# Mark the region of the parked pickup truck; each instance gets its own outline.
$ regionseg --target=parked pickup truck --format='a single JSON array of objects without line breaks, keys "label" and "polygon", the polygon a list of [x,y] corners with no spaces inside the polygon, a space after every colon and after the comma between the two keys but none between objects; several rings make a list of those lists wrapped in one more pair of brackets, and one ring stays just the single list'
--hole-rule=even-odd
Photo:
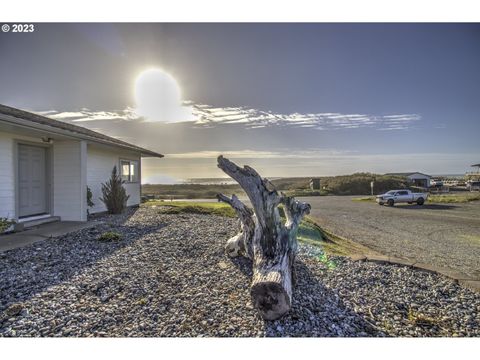
[{"label": "parked pickup truck", "polygon": [[428,197],[428,193],[414,193],[409,190],[391,190],[384,194],[376,196],[376,202],[380,205],[386,204],[390,206],[394,206],[394,204],[399,203],[406,203],[410,204],[415,203],[419,205],[423,205],[425,201],[426,201]]}]

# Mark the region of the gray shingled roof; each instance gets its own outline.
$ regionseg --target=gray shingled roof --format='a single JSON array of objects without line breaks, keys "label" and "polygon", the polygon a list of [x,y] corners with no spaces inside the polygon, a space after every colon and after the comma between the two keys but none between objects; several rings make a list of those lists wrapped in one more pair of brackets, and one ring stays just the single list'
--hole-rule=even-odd
[{"label": "gray shingled roof", "polygon": [[107,142],[125,148],[138,151],[144,155],[158,157],[163,157],[164,155],[120,140],[83,127],[60,121],[36,114],[15,108],[0,104],[0,114],[11,116],[20,119],[30,121],[37,124],[49,126],[74,133],[78,135],[84,135],[92,138],[97,139],[101,142]]},{"label": "gray shingled roof", "polygon": [[414,174],[420,174],[428,177],[432,177],[431,176],[420,172],[402,172],[400,173],[387,173],[384,175],[401,176],[408,176]]}]

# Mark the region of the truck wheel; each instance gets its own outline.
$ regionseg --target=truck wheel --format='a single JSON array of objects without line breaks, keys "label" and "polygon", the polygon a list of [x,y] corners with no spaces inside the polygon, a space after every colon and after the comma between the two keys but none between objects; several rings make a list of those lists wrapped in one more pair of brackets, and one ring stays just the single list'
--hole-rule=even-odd
[{"label": "truck wheel", "polygon": [[418,200],[417,198],[417,205],[423,205],[424,203],[424,199],[423,198],[419,198]]},{"label": "truck wheel", "polygon": [[389,199],[387,202],[388,206],[394,206],[394,200],[393,199]]}]

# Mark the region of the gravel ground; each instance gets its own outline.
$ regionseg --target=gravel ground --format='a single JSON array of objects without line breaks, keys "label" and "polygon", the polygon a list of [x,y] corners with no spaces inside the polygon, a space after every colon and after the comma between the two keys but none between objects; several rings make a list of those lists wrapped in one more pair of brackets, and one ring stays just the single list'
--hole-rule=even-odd
[{"label": "gravel ground", "polygon": [[392,207],[380,206],[373,202],[364,202],[352,201],[353,196],[324,196],[318,197],[299,198],[313,205],[311,214],[321,226],[335,233],[366,246],[383,254],[404,258],[412,259],[429,264],[454,269],[467,274],[475,278],[480,278],[480,201],[462,204],[427,204],[423,206],[402,204]]},{"label": "gravel ground", "polygon": [[[104,217],[98,226],[0,254],[0,336],[297,336],[480,336],[480,295],[459,286],[444,277],[403,267],[351,261],[341,257],[325,258],[319,248],[301,245],[297,263],[298,282],[295,289],[293,309],[283,319],[272,322],[264,322],[252,308],[249,297],[251,266],[247,259],[228,259],[222,252],[226,239],[236,233],[237,221],[233,219],[207,215],[174,215],[158,214],[158,209],[142,208],[124,215]],[[116,242],[101,242],[96,239],[105,231],[115,231],[123,234],[123,239]]]}]

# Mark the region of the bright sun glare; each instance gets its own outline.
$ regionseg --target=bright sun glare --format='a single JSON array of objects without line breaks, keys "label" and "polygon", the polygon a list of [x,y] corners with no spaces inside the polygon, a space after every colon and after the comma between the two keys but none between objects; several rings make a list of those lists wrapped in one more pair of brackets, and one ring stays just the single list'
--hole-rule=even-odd
[{"label": "bright sun glare", "polygon": [[135,82],[135,91],[136,113],[144,118],[148,121],[172,122],[189,121],[193,120],[191,107],[182,105],[181,90],[176,80],[169,74],[160,69],[154,68],[143,71],[137,78]]}]

